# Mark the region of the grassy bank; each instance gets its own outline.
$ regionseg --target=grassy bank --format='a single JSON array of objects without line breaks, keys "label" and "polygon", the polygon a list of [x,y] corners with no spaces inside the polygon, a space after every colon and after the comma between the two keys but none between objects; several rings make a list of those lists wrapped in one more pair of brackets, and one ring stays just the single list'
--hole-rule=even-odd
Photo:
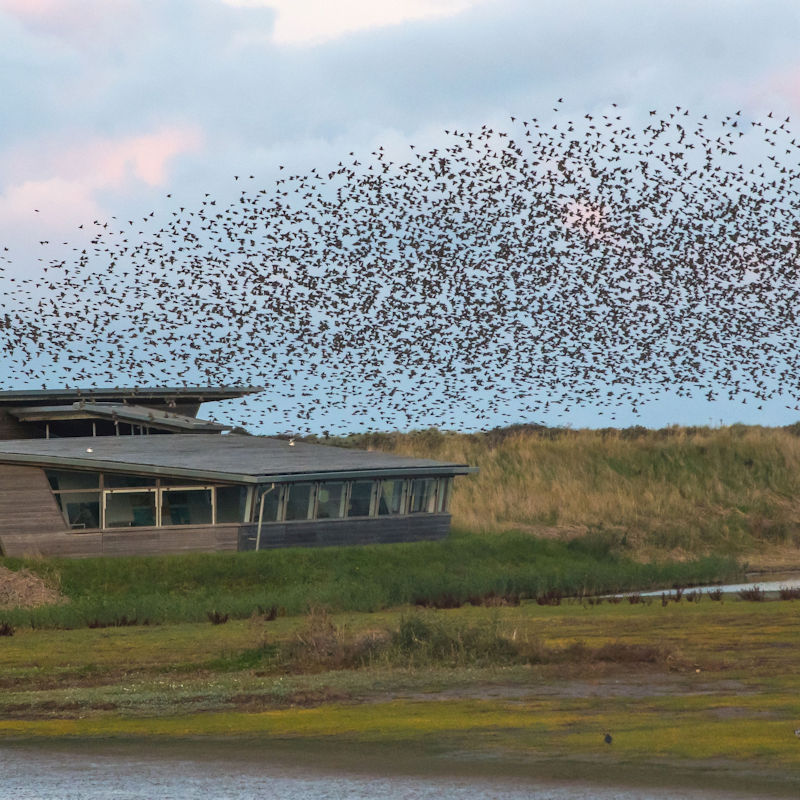
[{"label": "grassy bank", "polygon": [[210,611],[233,618],[246,618],[259,610],[292,615],[320,606],[332,611],[372,611],[408,604],[445,607],[500,598],[515,600],[555,594],[567,596],[679,586],[727,580],[740,576],[742,570],[732,558],[710,557],[680,562],[639,563],[624,555],[613,536],[598,534],[567,542],[537,539],[526,534],[508,533],[492,537],[455,533],[447,541],[343,548],[289,549],[252,553],[191,554],[142,558],[1,560],[12,569],[26,568],[43,576],[69,599],[68,604],[0,611],[0,620],[17,627],[73,627],[205,620]]},{"label": "grassy bank", "polygon": [[797,426],[779,429],[736,425],[723,428],[679,427],[651,430],[643,428],[591,430],[554,429],[514,426],[485,433],[461,434],[429,430],[406,434],[352,435],[329,443],[467,463],[481,467],[479,474],[457,480],[452,509],[455,525],[485,534],[514,528],[563,538],[601,530],[613,535],[640,558],[659,552],[754,554],[776,546],[795,549],[795,565],[800,563],[800,436]]}]

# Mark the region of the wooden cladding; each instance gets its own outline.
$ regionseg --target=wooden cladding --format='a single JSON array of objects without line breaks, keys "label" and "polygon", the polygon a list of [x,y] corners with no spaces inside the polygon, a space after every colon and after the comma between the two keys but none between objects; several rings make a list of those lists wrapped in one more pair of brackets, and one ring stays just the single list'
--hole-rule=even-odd
[{"label": "wooden cladding", "polygon": [[35,467],[0,464],[0,534],[37,534],[43,531],[56,531],[67,529],[64,520],[42,469]]}]

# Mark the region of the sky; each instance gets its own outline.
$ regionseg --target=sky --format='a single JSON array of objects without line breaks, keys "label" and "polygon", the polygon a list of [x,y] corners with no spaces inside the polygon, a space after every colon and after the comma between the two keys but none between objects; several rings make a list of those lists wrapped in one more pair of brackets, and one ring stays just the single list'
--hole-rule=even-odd
[{"label": "sky", "polygon": [[[566,113],[600,113],[613,103],[631,119],[646,120],[649,111],[678,105],[721,116],[741,108],[746,115],[800,115],[800,5],[792,0],[584,0],[153,0],[0,0],[0,250],[8,246],[9,274],[32,276],[41,268],[39,241],[72,243],[80,225],[115,216],[165,211],[167,193],[178,203],[196,204],[205,192],[225,194],[236,174],[254,174],[265,183],[275,180],[282,165],[296,172],[335,165],[349,152],[368,154],[380,145],[399,152],[410,144],[435,148],[447,130],[503,124],[511,115],[547,117],[559,97]],[[621,411],[614,424],[789,424],[798,418],[779,399],[758,410],[738,403],[662,396],[642,409],[638,417]],[[606,424],[589,407],[539,422],[580,427]]]}]

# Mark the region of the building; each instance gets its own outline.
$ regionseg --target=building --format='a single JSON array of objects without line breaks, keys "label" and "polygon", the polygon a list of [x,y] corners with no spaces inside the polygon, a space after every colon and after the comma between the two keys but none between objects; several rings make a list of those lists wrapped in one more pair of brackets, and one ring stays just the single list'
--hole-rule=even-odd
[{"label": "building", "polygon": [[256,549],[291,546],[315,546],[425,540],[445,538],[450,526],[449,504],[454,477],[474,470],[464,465],[233,433],[228,426],[196,417],[201,403],[239,398],[260,390],[251,388],[207,387],[189,388],[0,391],[0,549],[5,556],[41,555],[78,557]]}]

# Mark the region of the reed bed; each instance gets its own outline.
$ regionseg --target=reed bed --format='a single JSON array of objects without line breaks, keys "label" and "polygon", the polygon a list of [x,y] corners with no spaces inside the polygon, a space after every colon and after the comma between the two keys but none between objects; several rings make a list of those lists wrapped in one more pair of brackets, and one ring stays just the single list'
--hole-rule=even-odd
[{"label": "reed bed", "polygon": [[333,611],[373,611],[409,604],[443,607],[465,604],[473,600],[489,602],[543,596],[556,591],[561,597],[679,586],[731,580],[741,576],[741,568],[732,558],[708,557],[682,562],[637,563],[619,552],[610,536],[591,535],[568,542],[540,539],[518,531],[489,537],[456,532],[446,541],[356,547],[292,549],[244,553],[189,554],[131,558],[4,560],[5,566],[34,570],[60,589],[70,602],[36,608],[0,610],[0,619],[16,627],[95,627],[205,620],[219,618],[241,619],[267,609],[294,616],[319,606]]}]

